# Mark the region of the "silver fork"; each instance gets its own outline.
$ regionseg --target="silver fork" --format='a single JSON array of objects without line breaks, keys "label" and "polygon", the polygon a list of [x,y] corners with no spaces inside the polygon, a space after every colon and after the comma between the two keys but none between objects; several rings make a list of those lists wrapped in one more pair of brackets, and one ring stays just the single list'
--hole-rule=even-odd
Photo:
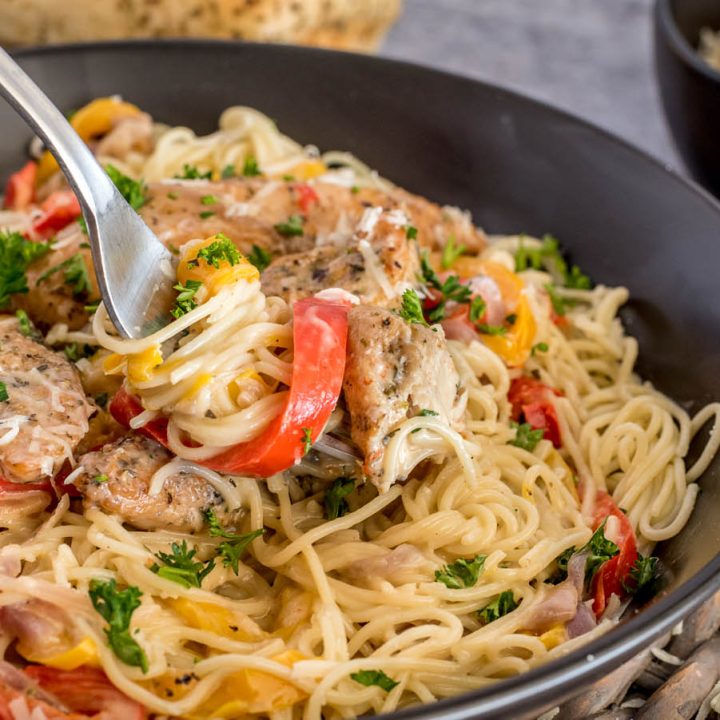
[{"label": "silver fork", "polygon": [[150,334],[169,321],[168,310],[171,306],[173,295],[172,286],[175,275],[173,257],[121,195],[84,142],[45,94],[4,50],[0,47],[0,93],[41,139],[55,157],[79,200],[87,227],[95,271],[103,300],[109,316],[119,333],[128,338],[140,338]]}]

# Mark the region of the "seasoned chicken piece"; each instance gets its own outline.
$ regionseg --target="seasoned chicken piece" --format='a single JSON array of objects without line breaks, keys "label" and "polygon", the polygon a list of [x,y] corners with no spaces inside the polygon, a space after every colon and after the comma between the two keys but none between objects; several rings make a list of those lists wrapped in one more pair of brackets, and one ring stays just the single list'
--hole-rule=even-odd
[{"label": "seasoned chicken piece", "polygon": [[72,456],[73,450],[88,430],[88,419],[94,410],[87,401],[75,368],[64,358],[22,334],[14,317],[0,321],[0,381],[7,397],[0,405],[0,475],[12,482],[34,482],[56,473],[64,461]]},{"label": "seasoned chicken piece", "polygon": [[385,309],[363,305],[352,308],[349,315],[348,356],[343,387],[345,402],[351,418],[351,437],[365,455],[364,471],[371,481],[383,491],[389,489],[383,482],[383,456],[389,433],[403,421],[425,410],[435,414],[448,425],[457,426],[462,416],[464,395],[459,395],[459,377],[447,349],[441,327],[430,328],[417,324],[409,324],[397,315]]},{"label": "seasoned chicken piece", "polygon": [[78,467],[83,470],[73,478],[73,483],[83,495],[85,507],[97,507],[108,513],[117,514],[127,523],[139,529],[150,530],[168,529],[183,532],[197,532],[204,526],[206,510],[213,509],[222,524],[233,524],[233,516],[226,510],[223,498],[206,479],[191,472],[179,470],[167,478],[158,494],[150,496],[149,489],[153,475],[173,459],[173,455],[163,447],[148,438],[132,434],[81,457]]},{"label": "seasoned chicken piece", "polygon": [[56,323],[66,323],[71,331],[79,329],[87,322],[88,314],[85,308],[88,303],[100,297],[86,236],[82,232],[78,223],[74,222],[58,233],[53,243],[53,248],[42,258],[30,265],[26,272],[28,293],[13,295],[13,307],[25,309],[35,324],[45,330]]},{"label": "seasoned chicken piece", "polygon": [[94,153],[99,157],[107,157],[124,158],[131,152],[138,152],[147,155],[153,150],[153,124],[152,119],[146,112],[133,116],[126,116],[118,118],[113,127],[94,147]]},{"label": "seasoned chicken piece", "polygon": [[398,304],[398,299],[404,290],[416,283],[419,270],[419,258],[416,243],[406,237],[405,223],[396,211],[384,213],[381,208],[370,208],[364,213],[349,244],[341,246],[331,245],[321,246],[305,252],[281,257],[274,261],[262,274],[262,288],[266,295],[278,295],[290,302],[313,295],[324,288],[338,287],[357,295],[363,303],[382,306]]}]

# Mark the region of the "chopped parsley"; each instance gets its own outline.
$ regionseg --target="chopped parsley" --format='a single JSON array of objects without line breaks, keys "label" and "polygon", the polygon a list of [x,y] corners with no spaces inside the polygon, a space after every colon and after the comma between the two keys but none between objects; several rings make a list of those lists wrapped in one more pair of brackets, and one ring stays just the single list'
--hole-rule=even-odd
[{"label": "chopped parsley", "polygon": [[139,606],[142,593],[138,587],[130,586],[121,591],[116,589],[116,581],[112,579],[108,581],[93,579],[90,583],[88,592],[94,608],[109,625],[104,631],[110,647],[118,658],[127,665],[139,667],[146,673],[148,669],[148,661],[145,652],[130,635],[129,627],[132,615]]},{"label": "chopped parsley", "polygon": [[93,476],[92,482],[99,485],[99,484],[103,484],[109,482],[109,478],[106,474],[101,474],[94,477]]},{"label": "chopped parsley", "polygon": [[199,217],[202,219],[206,219],[216,214],[216,212],[214,211],[206,210],[208,211],[203,211],[199,213]]},{"label": "chopped parsley", "polygon": [[[351,192],[352,194],[356,194],[360,193],[361,189],[360,186],[356,185],[353,185],[351,188]],[[407,228],[406,230],[406,237],[407,235]]]},{"label": "chopped parsley", "polygon": [[253,244],[251,252],[247,256],[248,261],[257,268],[259,272],[263,272],[268,267],[272,260],[271,254],[263,248],[257,245]]},{"label": "chopped parsley", "polygon": [[651,556],[646,557],[639,554],[638,557],[630,571],[629,576],[622,584],[625,591],[634,594],[647,597],[656,594],[659,588],[660,583],[658,563],[659,561],[657,557]]},{"label": "chopped parsley", "polygon": [[539,342],[532,346],[531,351],[531,356],[535,356],[537,352],[541,352],[546,353],[549,349],[548,343],[543,342]]},{"label": "chopped parsley", "polygon": [[286,182],[292,182],[296,179],[294,175],[290,174],[286,174],[282,176],[282,180]]},{"label": "chopped parsley", "polygon": [[567,302],[558,293],[556,288],[553,284],[549,283],[545,285],[545,287],[551,302],[555,314],[561,317],[565,315],[567,310]]},{"label": "chopped parsley", "polygon": [[219,269],[221,262],[226,262],[233,266],[239,263],[242,257],[234,244],[228,237],[221,233],[215,236],[217,239],[209,245],[199,250],[194,260],[188,262],[188,267],[198,267],[200,258],[205,260],[207,264]]},{"label": "chopped parsley", "polygon": [[588,552],[585,567],[585,581],[590,581],[598,569],[606,562],[619,553],[619,548],[615,543],[605,537],[604,530],[607,519],[606,518],[593,534],[589,541],[579,549],[572,547],[564,551],[556,560],[558,568],[558,573],[551,581],[555,583],[559,582],[567,577],[567,569],[569,560],[574,554]]},{"label": "chopped parsley", "polygon": [[48,253],[50,249],[50,243],[40,242],[33,242],[25,239],[19,232],[0,232],[0,308],[5,308],[9,303],[11,295],[28,292],[26,273],[27,268],[34,262]]},{"label": "chopped parsley", "polygon": [[355,481],[349,478],[342,477],[335,480],[332,486],[325,492],[324,501],[325,515],[328,520],[332,520],[344,516],[349,511],[349,507],[345,498],[355,489]]},{"label": "chopped parsley", "polygon": [[[417,238],[418,232],[417,228],[411,225],[407,225],[405,228],[406,239],[411,240],[416,240]],[[358,190],[359,192],[359,187]]]},{"label": "chopped parsley", "polygon": [[72,362],[76,362],[80,359],[90,357],[96,352],[96,348],[86,343],[82,345],[75,343],[69,343],[62,349],[67,359]]},{"label": "chopped parsley", "polygon": [[400,311],[401,317],[409,323],[417,323],[427,326],[428,324],[424,317],[421,302],[415,290],[409,288],[405,290],[402,296],[402,303]]},{"label": "chopped parsley", "polygon": [[310,452],[313,443],[312,438],[312,433],[311,428],[303,427],[302,432],[301,441],[303,449],[303,456],[308,454]]},{"label": "chopped parsley", "polygon": [[86,313],[92,314],[96,312],[98,308],[101,301],[97,299],[97,301],[84,305],[84,309]]},{"label": "chopped parsley", "polygon": [[146,187],[142,181],[136,181],[125,175],[113,165],[109,164],[104,167],[108,175],[117,188],[120,193],[132,208],[137,211],[147,202]]},{"label": "chopped parsley", "polygon": [[252,177],[259,176],[262,174],[256,159],[254,156],[249,155],[245,159],[243,165],[243,176],[248,177]]},{"label": "chopped parsley", "polygon": [[289,217],[287,221],[283,223],[279,223],[274,226],[275,230],[281,235],[285,237],[301,236],[304,234],[303,225],[303,219],[301,215],[294,214]]},{"label": "chopped parsley", "polygon": [[441,267],[445,270],[449,269],[454,263],[466,250],[466,246],[461,244],[456,246],[456,240],[454,235],[450,234],[444,247],[443,248],[441,256]]},{"label": "chopped parsley", "polygon": [[24,336],[36,339],[42,337],[30,319],[26,311],[22,309],[18,309],[16,312],[16,317],[18,321],[18,326],[20,331]]},{"label": "chopped parsley", "polygon": [[470,301],[469,316],[470,320],[475,324],[479,323],[486,310],[486,304],[482,297],[478,295]]},{"label": "chopped parsley", "polygon": [[160,552],[155,555],[163,564],[162,566],[155,563],[150,567],[151,571],[166,579],[173,581],[187,588],[193,587],[200,588],[202,581],[213,569],[215,565],[213,559],[206,562],[195,560],[197,549],[189,549],[185,540],[179,544],[174,541],[171,545],[171,553]]},{"label": "chopped parsley", "polygon": [[441,295],[441,301],[428,312],[428,320],[433,323],[441,321],[445,316],[445,310],[447,302],[451,301],[461,304],[471,303],[472,290],[461,283],[457,275],[449,275],[442,283],[431,266],[426,251],[421,258],[421,269],[423,281],[430,287],[438,291]]},{"label": "chopped parsley", "polygon": [[440,414],[439,413],[431,409],[427,409],[423,408],[425,409],[421,409],[418,415],[421,416],[425,417],[430,416],[437,416]]},{"label": "chopped parsley", "polygon": [[484,334],[495,336],[504,335],[507,333],[507,328],[501,325],[491,325],[483,323],[477,323],[476,327],[478,331]]},{"label": "chopped parsley", "polygon": [[514,325],[517,320],[517,314],[513,313],[508,315],[507,315],[505,319],[505,322],[510,325]]},{"label": "chopped parsley", "polygon": [[215,195],[210,194],[204,195],[199,199],[203,205],[208,205],[215,204],[220,201]]},{"label": "chopped parsley", "polygon": [[356,673],[350,673],[351,679],[365,686],[377,686],[389,693],[398,683],[380,670],[363,670]]},{"label": "chopped parsley", "polygon": [[174,177],[181,179],[199,179],[210,180],[212,177],[212,171],[203,172],[199,171],[197,167],[186,163],[183,166],[183,173]]},{"label": "chopped parsley", "polygon": [[488,624],[511,612],[517,608],[518,604],[515,600],[512,590],[508,590],[503,592],[492,602],[482,609],[478,611],[477,615],[480,622],[484,625]]},{"label": "chopped parsley", "polygon": [[473,560],[460,559],[446,566],[441,570],[435,570],[435,581],[443,583],[450,589],[458,589],[470,587],[475,585],[482,570],[486,559],[486,555],[477,555]]},{"label": "chopped parsley", "polygon": [[175,306],[170,310],[171,315],[177,319],[186,314],[198,306],[194,296],[202,285],[201,281],[189,279],[185,285],[178,283],[172,287],[179,293],[175,301]]},{"label": "chopped parsley", "polygon": [[6,383],[1,381],[0,382],[0,402],[9,402],[9,396]]},{"label": "chopped parsley", "polygon": [[516,435],[514,439],[508,442],[509,444],[523,449],[532,452],[540,441],[544,436],[544,429],[535,429],[528,423],[519,424],[513,421],[510,425],[516,429]]},{"label": "chopped parsley", "polygon": [[263,535],[264,531],[262,528],[243,534],[232,533],[224,529],[220,523],[214,510],[210,508],[204,513],[209,527],[209,534],[213,537],[221,537],[225,539],[225,542],[219,544],[217,549],[219,554],[222,558],[224,567],[231,567],[236,575],[239,573],[239,562],[242,555],[248,546],[254,539]]},{"label": "chopped parsley", "polygon": [[171,200],[176,200],[180,197],[179,196],[177,193],[173,192],[168,192],[167,194],[167,198]]},{"label": "chopped parsley", "polygon": [[228,179],[236,176],[235,169],[235,164],[228,164],[222,169],[221,174],[221,179]]},{"label": "chopped parsley", "polygon": [[50,268],[39,277],[36,284],[38,285],[46,280],[57,272],[62,271],[65,284],[70,286],[74,297],[79,298],[83,298],[87,297],[92,289],[92,285],[89,272],[84,257],[81,253],[76,253],[64,261]]},{"label": "chopped parsley", "polygon": [[592,289],[592,280],[581,271],[577,264],[569,267],[563,256],[558,240],[550,235],[545,235],[539,247],[526,247],[521,241],[520,246],[515,254],[515,268],[518,273],[531,268],[537,270],[545,269],[550,272],[556,282],[568,288],[577,289]]}]

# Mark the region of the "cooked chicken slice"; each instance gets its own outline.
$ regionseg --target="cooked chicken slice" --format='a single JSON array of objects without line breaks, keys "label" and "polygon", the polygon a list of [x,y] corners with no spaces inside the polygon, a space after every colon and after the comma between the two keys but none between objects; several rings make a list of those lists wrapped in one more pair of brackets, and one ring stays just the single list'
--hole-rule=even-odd
[{"label": "cooked chicken slice", "polygon": [[71,331],[79,329],[87,322],[88,314],[85,308],[89,302],[98,298],[99,293],[87,239],[77,222],[73,222],[57,234],[51,250],[44,257],[30,265],[26,272],[28,293],[13,295],[13,307],[25,309],[35,324],[45,330],[56,323],[66,323]]},{"label": "cooked chicken slice", "polygon": [[462,397],[458,395],[459,377],[446,347],[444,336],[440,327],[429,328],[418,324],[409,324],[397,315],[385,309],[368,306],[356,306],[349,313],[348,355],[344,383],[345,402],[351,418],[351,437],[365,455],[364,472],[382,490],[388,490],[383,483],[383,456],[389,433],[403,421],[418,414],[423,410],[430,411],[451,426],[459,424],[462,413]]},{"label": "cooked chicken slice", "polygon": [[104,157],[124,158],[131,152],[136,152],[147,155],[152,151],[153,143],[153,124],[152,119],[146,112],[139,115],[120,117],[115,123],[113,128],[94,147],[95,156]]},{"label": "cooked chicken slice", "polygon": [[160,492],[154,495],[149,494],[150,483],[154,474],[173,459],[173,455],[157,443],[139,435],[129,435],[96,451],[85,454],[80,460],[78,467],[83,469],[71,481],[83,495],[85,507],[97,507],[106,512],[119,515],[125,522],[139,529],[150,530],[168,529],[183,532],[197,532],[204,526],[206,511],[213,509],[222,524],[232,524],[233,519],[225,507],[223,498],[205,478],[190,472],[180,470],[166,479]]},{"label": "cooked chicken slice", "polygon": [[93,411],[86,399],[76,370],[66,359],[22,334],[14,317],[0,321],[0,376],[7,398],[0,403],[0,472],[8,481],[21,483],[37,481],[46,476],[53,476],[65,460],[72,456],[74,448],[88,431],[88,419]]},{"label": "cooked chicken slice", "polygon": [[283,256],[272,262],[262,275],[262,288],[266,295],[278,295],[290,302],[312,295],[325,288],[338,287],[357,295],[363,303],[382,306],[397,305],[402,292],[416,282],[419,269],[419,258],[416,243],[406,237],[405,223],[396,211],[384,213],[381,208],[367,209],[359,223],[350,243],[342,246],[324,245],[302,253]]}]

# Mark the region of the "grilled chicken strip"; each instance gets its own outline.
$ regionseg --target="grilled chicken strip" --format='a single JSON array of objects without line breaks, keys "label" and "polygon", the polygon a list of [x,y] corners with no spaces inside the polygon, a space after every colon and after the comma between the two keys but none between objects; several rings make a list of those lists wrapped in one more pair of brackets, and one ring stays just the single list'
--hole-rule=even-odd
[{"label": "grilled chicken strip", "polygon": [[88,431],[88,419],[94,410],[87,401],[75,368],[63,357],[22,334],[15,318],[7,318],[0,321],[0,378],[8,398],[0,403],[0,472],[6,480],[17,483],[34,482],[56,473],[64,461],[72,456],[73,450]]},{"label": "grilled chicken strip", "polygon": [[312,295],[326,288],[338,287],[357,295],[363,303],[382,306],[398,304],[398,297],[416,282],[420,264],[417,243],[407,238],[406,229],[407,218],[399,211],[383,212],[381,208],[370,208],[365,211],[349,243],[345,245],[325,245],[300,253],[279,257],[262,274],[262,288],[266,295],[282,296],[288,303]]},{"label": "grilled chicken strip", "polygon": [[353,308],[349,314],[348,355],[343,388],[345,402],[351,418],[351,437],[365,455],[364,472],[383,491],[389,489],[383,483],[383,456],[389,433],[403,421],[419,414],[423,410],[432,412],[449,425],[457,427],[460,423],[464,406],[464,396],[458,394],[459,377],[447,349],[441,327],[430,328],[417,324],[409,324],[395,314],[382,308],[361,305]]},{"label": "grilled chicken strip", "polygon": [[78,463],[83,472],[73,478],[73,483],[83,495],[85,507],[96,507],[108,513],[119,515],[123,521],[137,528],[147,530],[174,530],[180,532],[197,532],[203,528],[206,511],[213,509],[222,524],[232,524],[236,516],[231,517],[225,506],[223,498],[206,479],[191,472],[179,471],[166,479],[161,491],[155,495],[148,494],[153,474],[174,458],[170,452],[150,439],[133,434],[106,445],[99,450],[85,454]]}]

